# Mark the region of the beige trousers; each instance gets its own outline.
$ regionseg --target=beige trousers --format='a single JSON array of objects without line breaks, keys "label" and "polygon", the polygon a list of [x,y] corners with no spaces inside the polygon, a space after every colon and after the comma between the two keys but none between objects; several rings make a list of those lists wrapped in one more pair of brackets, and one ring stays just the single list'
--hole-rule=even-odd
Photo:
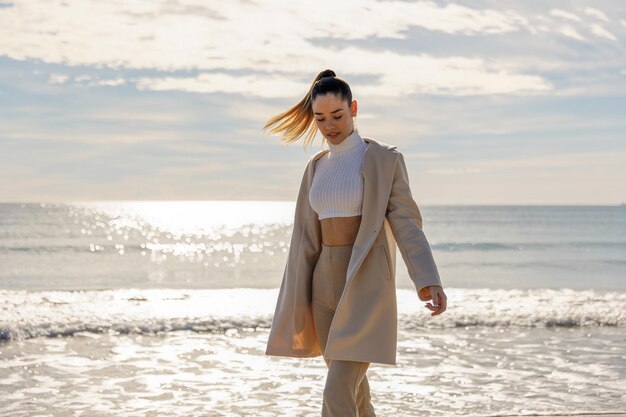
[{"label": "beige trousers", "polygon": [[[366,374],[369,362],[360,362],[328,359],[324,357],[328,370],[323,394],[322,417],[375,417],[375,412],[371,402],[370,389]],[[314,325],[323,351],[326,346],[328,334],[337,304],[341,295],[346,281],[347,269],[353,245],[332,246],[322,245],[322,251],[313,273],[312,286],[312,304]]]}]

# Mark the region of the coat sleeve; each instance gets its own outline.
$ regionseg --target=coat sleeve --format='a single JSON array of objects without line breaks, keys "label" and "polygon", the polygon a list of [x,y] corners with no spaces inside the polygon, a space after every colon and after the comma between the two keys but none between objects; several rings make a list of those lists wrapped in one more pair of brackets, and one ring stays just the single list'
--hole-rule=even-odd
[{"label": "coat sleeve", "polygon": [[412,196],[409,184],[409,180],[403,154],[396,150],[398,154],[392,186],[386,212],[386,216],[408,271],[409,275],[415,286],[420,300],[425,301],[432,299],[429,295],[419,291],[430,285],[442,286],[437,267],[434,260],[430,246],[422,229],[422,219],[420,211]]},{"label": "coat sleeve", "polygon": [[304,172],[297,198],[294,219],[294,224],[282,280],[279,291],[265,354],[298,357],[306,357],[319,356],[321,352],[316,338],[311,306],[312,288],[312,274],[321,251],[321,229],[317,215],[312,209],[308,200],[308,194],[309,186],[312,175],[311,158]]},{"label": "coat sleeve", "polygon": [[308,162],[302,179],[296,203],[292,238],[289,250],[288,260],[285,270],[285,275],[283,279],[288,281],[292,287],[294,329],[299,332],[305,327],[310,314],[310,305],[312,298],[312,275],[322,249],[321,225],[317,214],[312,208],[309,202],[309,182],[310,172],[313,168],[314,161],[312,156]]}]

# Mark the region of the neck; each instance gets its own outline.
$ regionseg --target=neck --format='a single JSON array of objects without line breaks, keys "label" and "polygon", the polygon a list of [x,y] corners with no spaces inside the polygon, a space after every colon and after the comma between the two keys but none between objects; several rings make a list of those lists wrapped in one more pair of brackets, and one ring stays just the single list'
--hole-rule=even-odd
[{"label": "neck", "polygon": [[344,139],[338,144],[333,144],[331,141],[327,141],[329,149],[332,154],[345,152],[353,149],[364,141],[356,129],[352,129],[354,130]]}]

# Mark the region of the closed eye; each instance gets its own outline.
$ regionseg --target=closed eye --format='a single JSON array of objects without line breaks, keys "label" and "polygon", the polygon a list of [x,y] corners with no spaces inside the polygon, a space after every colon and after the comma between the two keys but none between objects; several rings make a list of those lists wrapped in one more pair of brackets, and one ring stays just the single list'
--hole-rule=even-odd
[{"label": "closed eye", "polygon": [[[340,117],[334,117],[335,120],[337,120],[341,118],[343,116],[338,116]],[[324,119],[316,119],[321,122],[322,121],[324,121]]]}]

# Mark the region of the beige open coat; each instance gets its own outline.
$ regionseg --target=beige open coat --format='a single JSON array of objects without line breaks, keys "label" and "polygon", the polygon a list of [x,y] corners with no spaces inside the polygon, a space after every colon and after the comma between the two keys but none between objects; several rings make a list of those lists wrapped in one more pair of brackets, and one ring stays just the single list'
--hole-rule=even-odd
[{"label": "beige open coat", "polygon": [[290,357],[314,357],[322,355],[326,358],[396,365],[397,333],[397,308],[395,278],[396,270],[396,243],[399,248],[420,300],[427,301],[431,297],[422,289],[430,285],[441,285],[439,274],[428,242],[422,230],[422,217],[409,189],[409,180],[403,156],[394,146],[364,136],[367,145],[361,170],[364,181],[364,190],[361,222],[352,250],[347,271],[346,283],[336,309],[329,332],[326,349],[322,352],[315,330],[312,314],[312,276],[322,248],[321,227],[318,216],[309,203],[308,196],[314,173],[315,163],[328,149],[321,150],[310,158],[305,169],[296,203],[294,223],[290,246],[266,348],[265,354]]}]

